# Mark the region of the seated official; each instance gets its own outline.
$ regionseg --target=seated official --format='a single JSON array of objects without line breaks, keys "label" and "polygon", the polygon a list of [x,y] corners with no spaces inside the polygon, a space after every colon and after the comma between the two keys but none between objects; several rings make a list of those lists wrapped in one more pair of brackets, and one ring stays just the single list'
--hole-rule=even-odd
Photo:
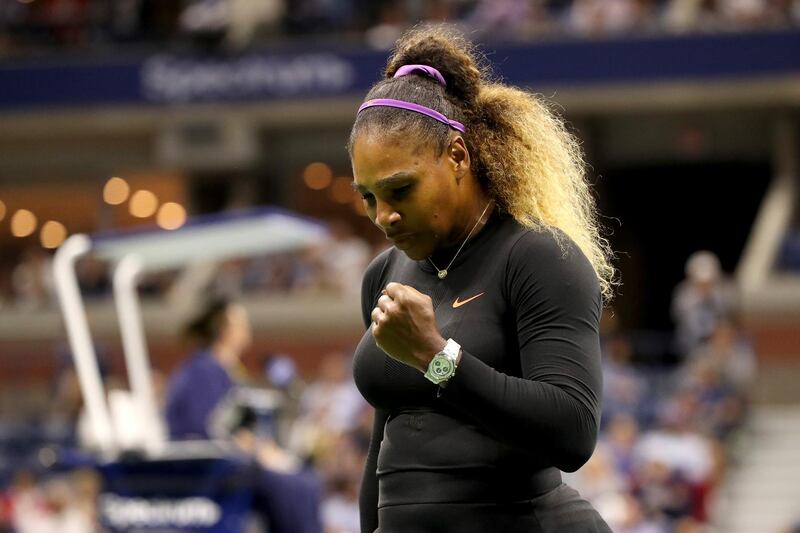
[{"label": "seated official", "polygon": [[244,307],[224,298],[214,298],[206,304],[201,312],[187,327],[187,334],[199,341],[199,348],[172,374],[167,388],[166,401],[166,419],[171,440],[209,439],[208,425],[213,411],[236,384],[234,377],[241,363],[241,357],[252,342],[251,327]]}]

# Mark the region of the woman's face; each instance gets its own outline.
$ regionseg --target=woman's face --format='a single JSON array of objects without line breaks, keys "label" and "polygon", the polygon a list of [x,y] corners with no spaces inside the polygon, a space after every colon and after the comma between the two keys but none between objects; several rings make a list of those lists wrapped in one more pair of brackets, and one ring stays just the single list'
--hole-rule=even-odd
[{"label": "woman's face", "polygon": [[383,136],[363,133],[354,141],[352,152],[352,163],[354,178],[354,187],[362,196],[368,217],[382,230],[391,241],[411,259],[418,260],[428,257],[438,248],[451,245],[463,237],[464,229],[473,217],[472,209],[475,199],[474,181],[469,173],[469,156],[461,137],[456,137],[440,157],[435,147],[390,139]]},{"label": "woman's face", "polygon": [[226,311],[226,323],[222,333],[228,344],[238,353],[244,352],[252,343],[252,333],[249,318],[244,307],[238,304],[231,304]]}]

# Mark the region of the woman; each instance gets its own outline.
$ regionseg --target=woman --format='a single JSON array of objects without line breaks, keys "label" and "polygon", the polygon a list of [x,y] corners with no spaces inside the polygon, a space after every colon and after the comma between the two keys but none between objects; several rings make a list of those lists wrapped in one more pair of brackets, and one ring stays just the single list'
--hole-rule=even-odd
[{"label": "woman", "polygon": [[601,384],[598,326],[604,297],[610,298],[614,280],[608,245],[598,234],[594,204],[584,176],[578,144],[538,98],[520,90],[490,82],[464,40],[441,26],[413,30],[399,41],[382,80],[371,89],[357,115],[348,145],[354,172],[354,186],[362,195],[368,215],[396,246],[376,257],[363,279],[362,310],[367,331],[357,348],[353,370],[358,387],[377,412],[360,497],[363,532],[579,532],[610,531],[593,508],[562,482],[559,470],[575,471],[593,452],[599,423]]},{"label": "woman", "polygon": [[245,308],[223,297],[216,297],[209,300],[199,314],[187,327],[187,335],[196,338],[201,347],[184,362],[171,377],[167,388],[165,413],[170,436],[172,440],[210,439],[209,422],[215,409],[235,386],[234,375],[241,370],[241,357],[253,341],[250,324]]}]

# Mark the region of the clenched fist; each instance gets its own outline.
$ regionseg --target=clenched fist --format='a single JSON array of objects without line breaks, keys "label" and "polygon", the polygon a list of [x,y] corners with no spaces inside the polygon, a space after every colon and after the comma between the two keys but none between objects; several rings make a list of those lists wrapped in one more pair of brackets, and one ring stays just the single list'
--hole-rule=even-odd
[{"label": "clenched fist", "polygon": [[446,341],[438,331],[431,299],[428,295],[421,293],[412,287],[391,281],[385,288],[371,314],[372,322],[372,333],[377,345],[391,357],[405,364],[424,372],[433,356],[444,348]]}]

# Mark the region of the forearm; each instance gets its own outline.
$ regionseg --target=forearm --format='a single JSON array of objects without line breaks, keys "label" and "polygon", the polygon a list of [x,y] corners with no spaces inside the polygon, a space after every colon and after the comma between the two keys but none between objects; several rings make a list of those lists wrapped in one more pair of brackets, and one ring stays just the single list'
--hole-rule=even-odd
[{"label": "forearm", "polygon": [[503,442],[539,455],[563,471],[574,471],[587,461],[593,450],[596,442],[599,419],[597,402],[591,393],[572,386],[567,379],[558,384],[510,376],[497,371],[467,352],[463,352],[462,358],[455,375],[443,390],[440,398]]}]

